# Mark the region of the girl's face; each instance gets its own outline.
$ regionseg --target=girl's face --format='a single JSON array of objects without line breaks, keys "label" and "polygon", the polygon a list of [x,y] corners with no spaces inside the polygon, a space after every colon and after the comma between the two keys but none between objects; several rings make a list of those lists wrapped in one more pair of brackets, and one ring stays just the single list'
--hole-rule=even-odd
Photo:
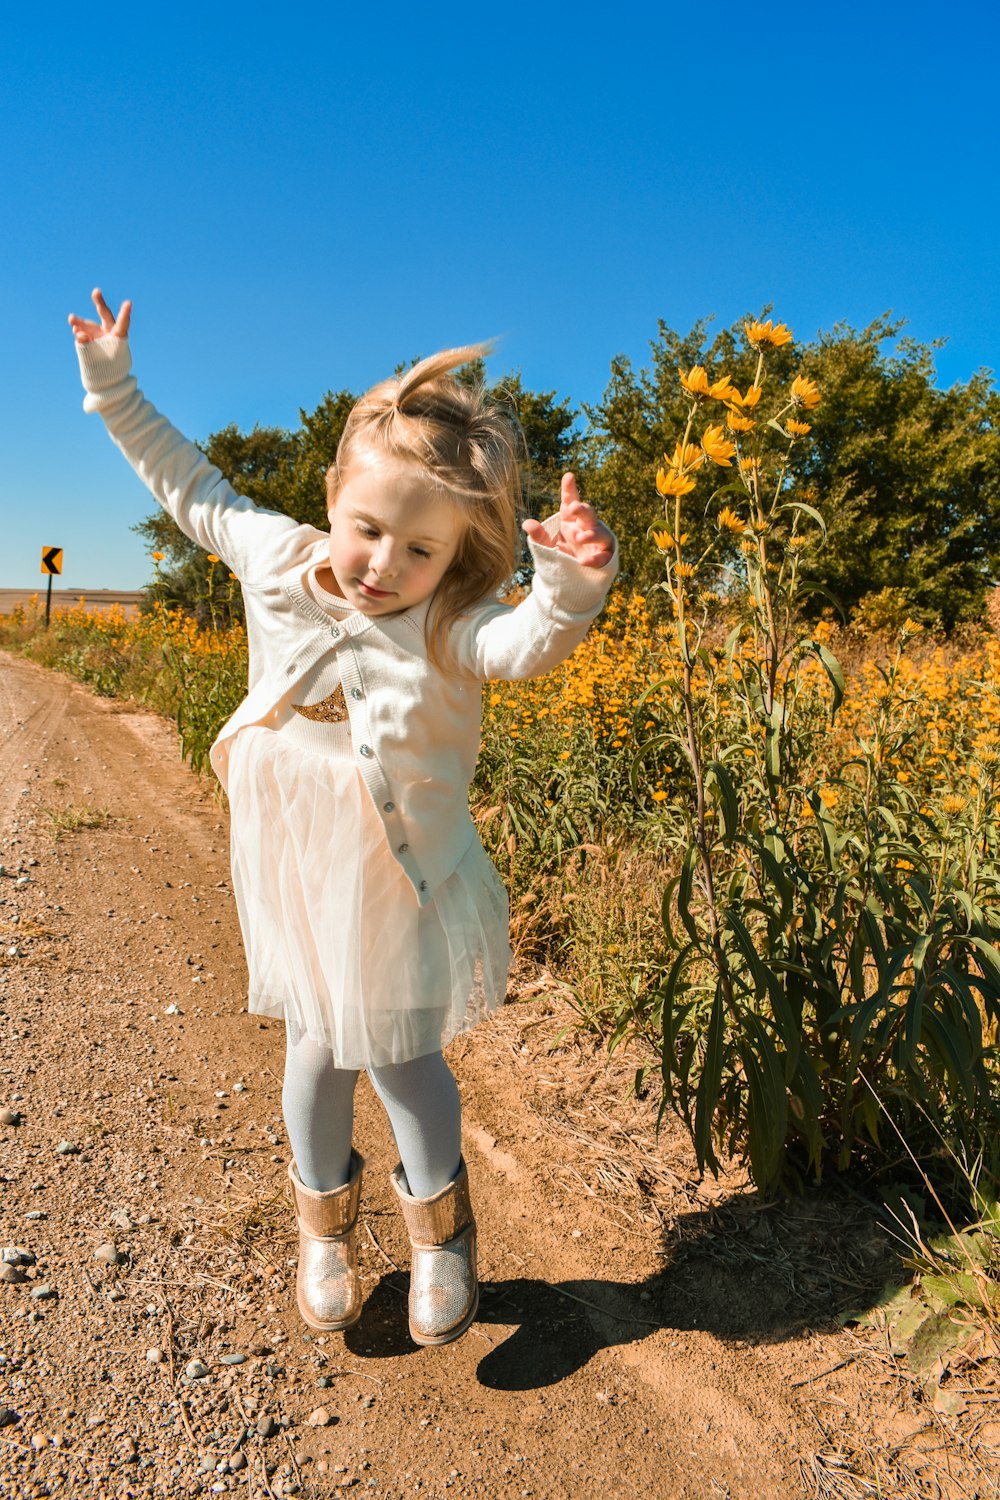
[{"label": "girl's face", "polygon": [[[452,501],[429,485],[426,477],[413,465],[391,458],[379,458],[353,468],[330,510],[329,557],[336,592],[361,613],[376,616],[400,612],[426,601],[434,593],[455,558],[463,531],[462,517]],[[321,574],[319,582],[330,582]]]}]

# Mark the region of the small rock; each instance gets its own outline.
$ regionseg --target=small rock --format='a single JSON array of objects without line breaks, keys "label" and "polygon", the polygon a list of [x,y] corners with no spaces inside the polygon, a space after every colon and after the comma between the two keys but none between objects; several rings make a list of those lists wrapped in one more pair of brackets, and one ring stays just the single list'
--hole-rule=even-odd
[{"label": "small rock", "polygon": [[123,1263],[126,1258],[113,1243],[108,1242],[99,1246],[94,1253],[95,1259],[109,1265],[115,1265]]},{"label": "small rock", "polygon": [[124,1288],[120,1286],[114,1286],[107,1292],[108,1300],[115,1303],[125,1300],[127,1294]]},{"label": "small rock", "polygon": [[325,1427],[331,1425],[335,1417],[326,1406],[319,1406],[310,1413],[307,1419],[309,1425],[315,1427]]},{"label": "small rock", "polygon": [[36,1258],[33,1252],[20,1246],[8,1246],[3,1249],[0,1260],[15,1266],[29,1266],[35,1264]]},{"label": "small rock", "polygon": [[163,1351],[156,1347],[148,1347],[145,1352],[145,1358],[148,1363],[153,1364],[158,1364],[162,1362],[164,1358]]},{"label": "small rock", "polygon": [[0,1284],[14,1284],[23,1283],[26,1279],[26,1273],[20,1266],[3,1261],[0,1265]]},{"label": "small rock", "polygon": [[134,1222],[125,1208],[119,1207],[112,1212],[109,1218],[109,1222],[115,1227],[124,1231],[131,1230],[134,1226]]},{"label": "small rock", "polygon": [[66,1140],[61,1140],[55,1149],[58,1153],[65,1156],[80,1154],[80,1146]]},{"label": "small rock", "polygon": [[209,1367],[203,1363],[200,1359],[194,1358],[186,1364],[184,1374],[190,1380],[202,1379],[210,1374]]},{"label": "small rock", "polygon": [[167,1015],[182,1015],[183,1013],[180,1007],[176,1003],[172,1003],[165,1007],[164,1013]]},{"label": "small rock", "polygon": [[37,1431],[31,1437],[30,1442],[33,1449],[38,1452],[48,1446],[48,1439],[46,1435]]},{"label": "small rock", "polygon": [[245,1362],[246,1357],[243,1353],[237,1352],[231,1352],[221,1356],[220,1363],[232,1366],[241,1365]]},{"label": "small rock", "polygon": [[246,1084],[242,1082],[238,1082],[233,1085],[233,1093],[241,1093],[246,1091]]},{"label": "small rock", "polygon": [[322,1375],[317,1379],[316,1384],[318,1388],[325,1389],[331,1388],[333,1384],[333,1380],[330,1376]]},{"label": "small rock", "polygon": [[20,875],[15,881],[15,889],[23,889],[29,885],[31,879],[26,875]]},{"label": "small rock", "polygon": [[41,1210],[33,1210],[25,1213],[24,1218],[29,1221],[38,1221],[45,1220],[47,1216],[46,1212]]},{"label": "small rock", "polygon": [[246,1456],[242,1450],[238,1449],[229,1459],[229,1468],[231,1472],[239,1472],[247,1466],[247,1460]]},{"label": "small rock", "polygon": [[17,1127],[21,1122],[21,1117],[18,1111],[8,1107],[4,1107],[0,1109],[0,1125]]},{"label": "small rock", "polygon": [[50,1283],[40,1283],[32,1288],[30,1295],[32,1299],[37,1301],[54,1299],[58,1296],[55,1289]]},{"label": "small rock", "polygon": [[270,1414],[264,1414],[258,1420],[256,1426],[256,1430],[259,1436],[265,1439],[272,1437],[279,1431],[278,1425]]}]

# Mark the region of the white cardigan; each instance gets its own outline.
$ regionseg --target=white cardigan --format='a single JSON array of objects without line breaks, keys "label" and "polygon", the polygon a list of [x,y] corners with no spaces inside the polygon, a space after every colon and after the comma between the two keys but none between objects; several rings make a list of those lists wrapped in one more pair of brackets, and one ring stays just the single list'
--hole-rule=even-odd
[{"label": "white cardigan", "polygon": [[530,545],[535,571],[530,593],[514,608],[489,600],[460,617],[449,636],[457,670],[443,674],[428,661],[425,632],[428,603],[395,615],[370,617],[356,611],[334,621],[308,594],[303,582],[311,567],[328,559],[328,534],[257,506],[233,490],[222,474],[145,399],[131,375],[128,342],[111,335],[77,346],[85,390],[84,410],[100,413],[113,439],[155,497],[194,542],[220,557],[240,580],[245,601],[249,651],[249,694],[219,733],[211,752],[211,764],[226,787],[230,740],[248,725],[276,726],[290,689],[329,651],[337,652],[357,765],[381,819],[390,848],[423,905],[454,870],[476,835],[468,805],[468,790],[475,771],[481,731],[481,684],[485,679],[525,679],[544,674],[570,655],[599,611],[618,567],[618,552],[604,568],[585,567],[557,549]]}]

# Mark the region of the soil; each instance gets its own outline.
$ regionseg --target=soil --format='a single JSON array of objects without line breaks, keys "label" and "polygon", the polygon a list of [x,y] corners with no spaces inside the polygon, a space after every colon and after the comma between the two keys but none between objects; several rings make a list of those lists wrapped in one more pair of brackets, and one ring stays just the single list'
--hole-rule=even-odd
[{"label": "soil", "polygon": [[668,1119],[657,1136],[655,1102],[629,1094],[634,1059],[608,1060],[600,1043],[578,1033],[556,977],[524,966],[501,1013],[449,1049],[464,1101],[466,1148],[480,1233],[481,1314],[464,1338],[441,1349],[417,1349],[406,1331],[407,1243],[387,1179],[396,1159],[382,1108],[362,1079],[355,1140],[367,1159],[360,1237],[366,1308],[346,1335],[310,1336],[295,1312],[295,1248],[280,1105],[283,1029],[246,1013],[244,966],[228,871],[226,814],[211,784],[183,766],[172,727],[8,655],[0,660],[0,1104],[18,1123],[0,1124],[0,1245],[20,1250],[0,1284],[0,1497],[218,1494],[596,1500],[606,1497],[767,1497],[896,1494],[996,1495],[995,1422],[954,1430],[925,1405],[878,1339],[840,1326],[849,1309],[869,1306],[897,1267],[873,1208],[844,1189],[766,1205],[739,1178],[699,1182],[687,1136]]}]

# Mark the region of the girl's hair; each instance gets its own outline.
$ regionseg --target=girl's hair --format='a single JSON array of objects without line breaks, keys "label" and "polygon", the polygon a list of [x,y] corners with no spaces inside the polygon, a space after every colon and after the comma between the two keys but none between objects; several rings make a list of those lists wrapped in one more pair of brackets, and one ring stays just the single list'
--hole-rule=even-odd
[{"label": "girl's hair", "polygon": [[512,578],[519,550],[523,438],[512,409],[490,399],[480,384],[460,384],[450,372],[491,352],[489,343],[439,351],[404,373],[372,387],[353,407],[341,436],[335,464],[327,471],[327,507],[332,508],[354,465],[367,459],[389,457],[414,463],[457,507],[464,523],[456,557],[435,593],[427,619],[428,654],[437,667],[448,666],[447,636],[456,619],[470,607],[497,594]]}]

